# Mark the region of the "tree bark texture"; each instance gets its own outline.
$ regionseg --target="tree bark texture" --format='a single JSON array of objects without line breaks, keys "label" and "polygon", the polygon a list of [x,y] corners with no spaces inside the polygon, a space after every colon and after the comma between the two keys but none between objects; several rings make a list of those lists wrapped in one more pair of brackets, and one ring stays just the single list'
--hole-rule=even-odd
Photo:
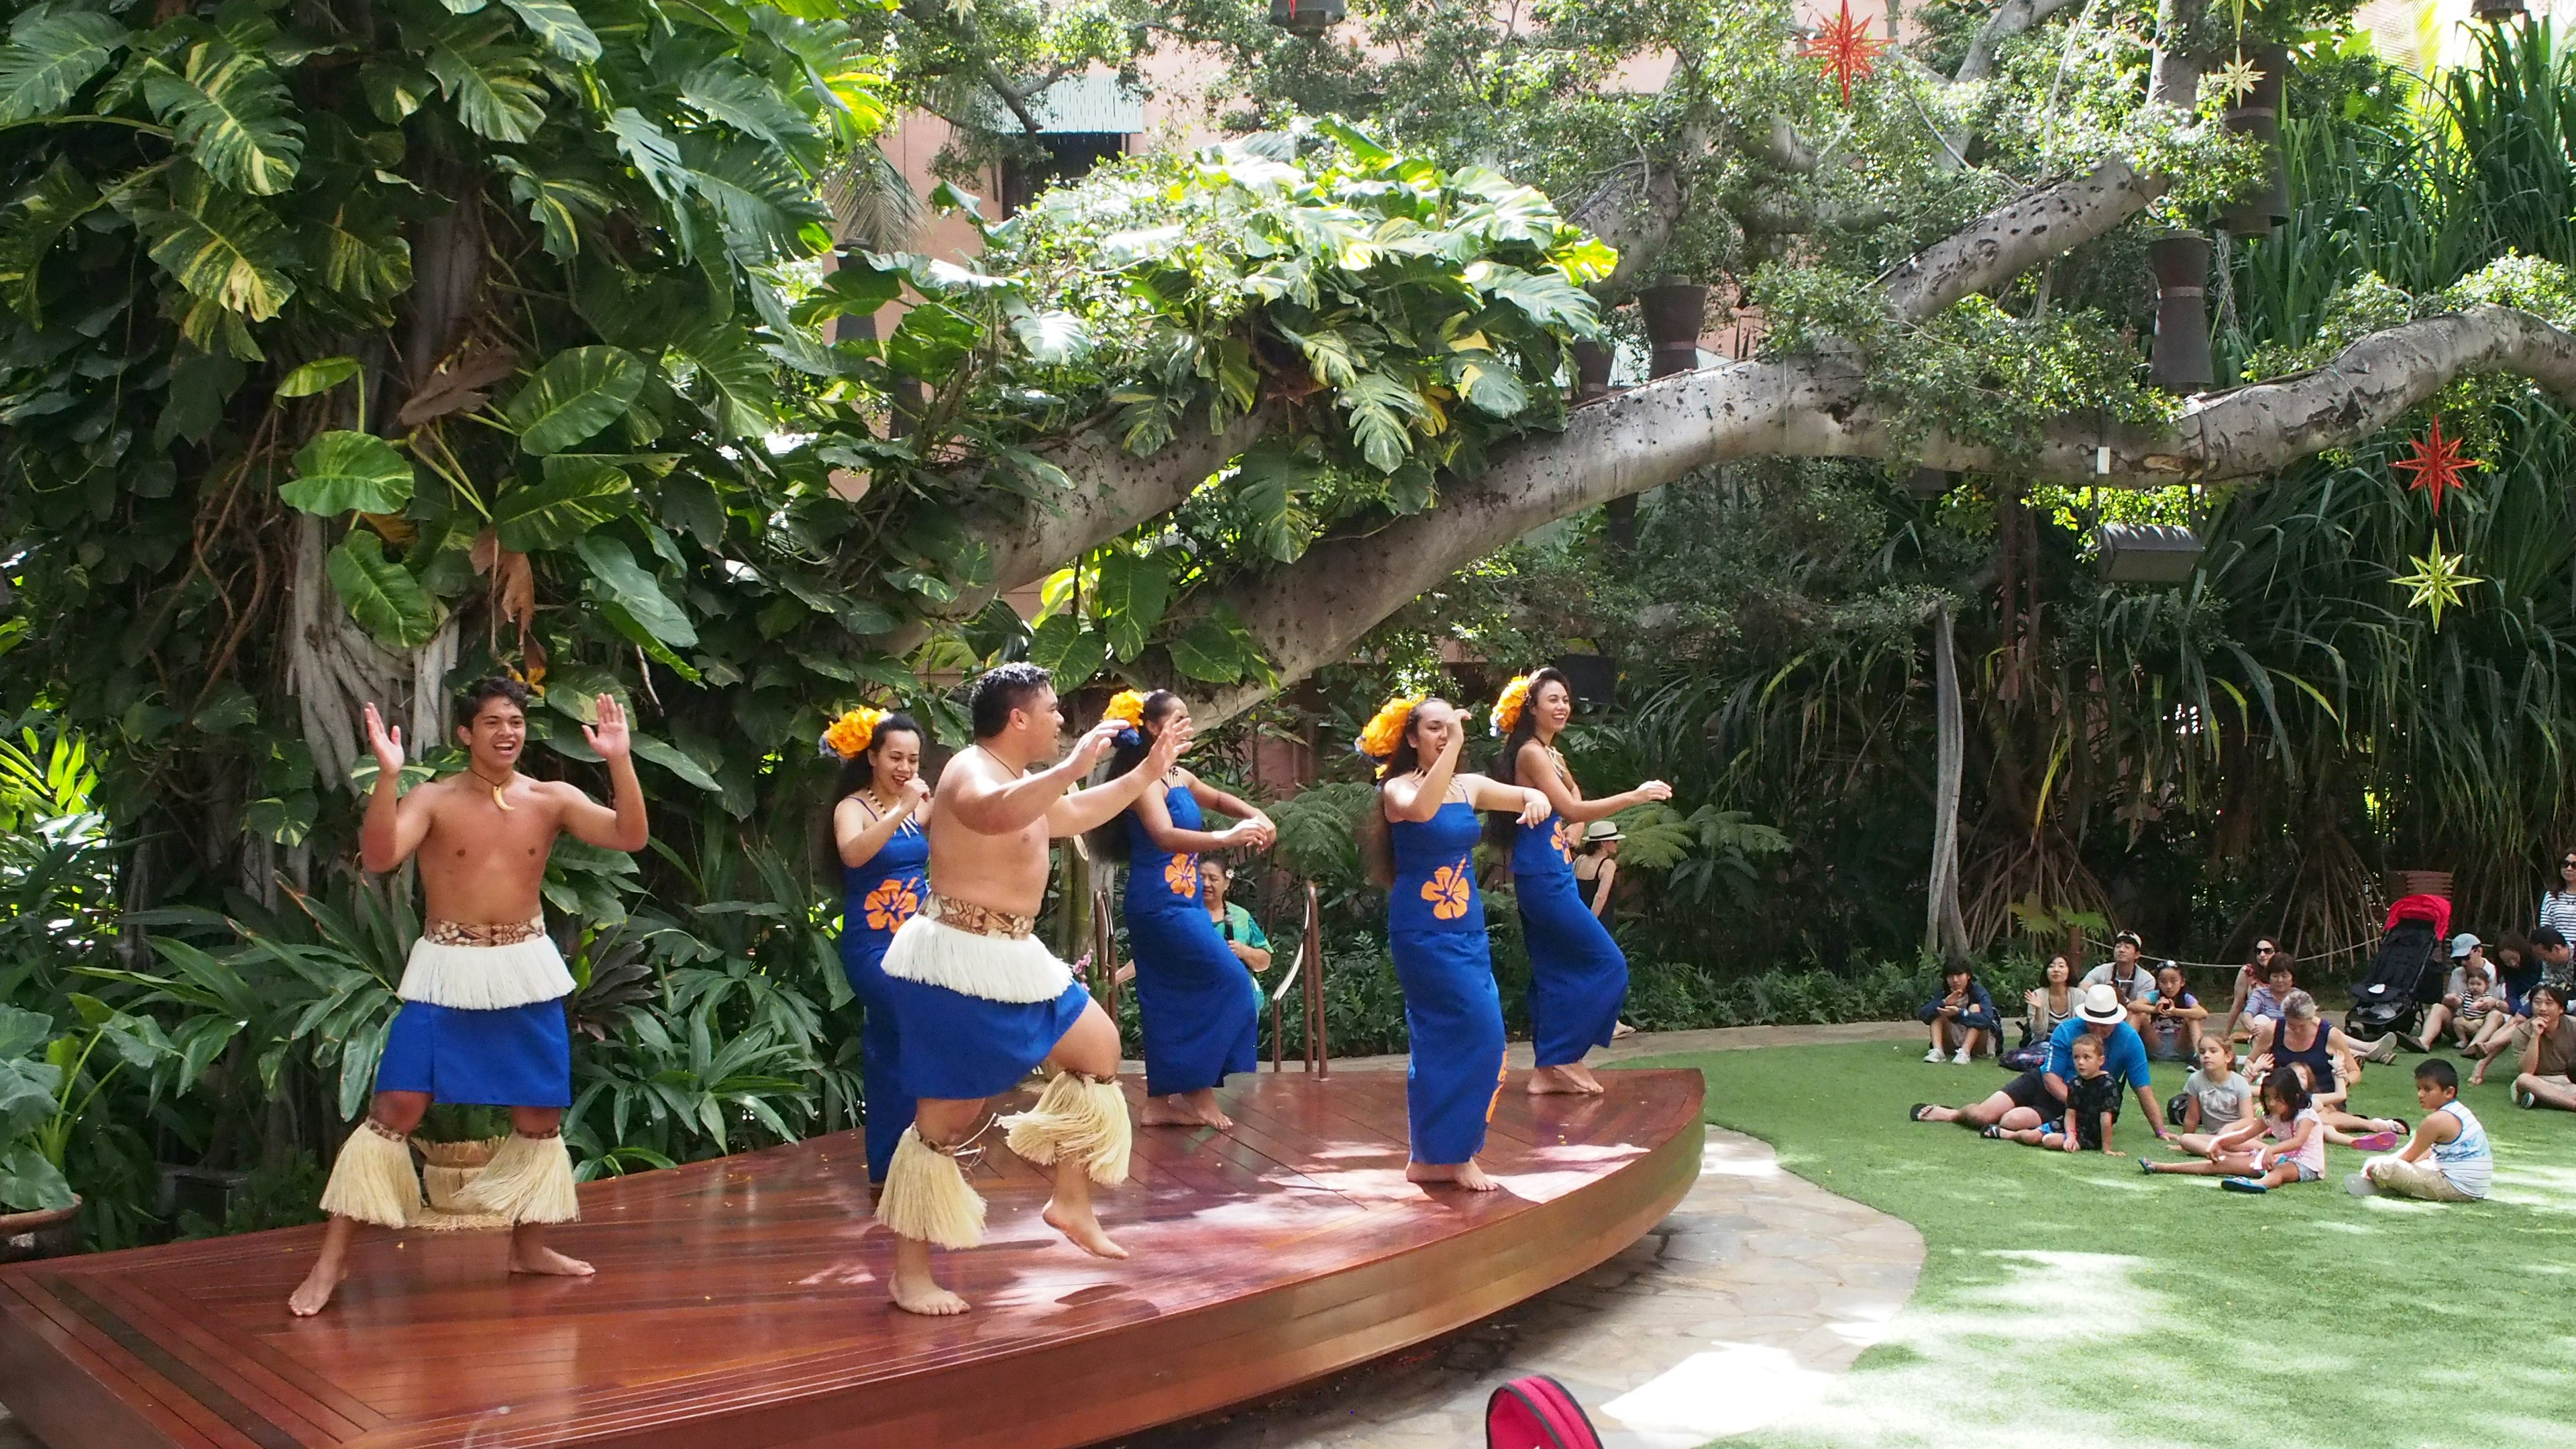
[{"label": "tree bark texture", "polygon": [[1965,961],[1970,945],[1960,904],[1959,849],[1959,817],[1964,768],[1964,732],[1961,694],[1957,675],[1954,614],[1946,599],[1935,611],[1932,650],[1935,670],[1936,768],[1936,811],[1927,896],[1926,953],[1940,953],[1949,962]]}]

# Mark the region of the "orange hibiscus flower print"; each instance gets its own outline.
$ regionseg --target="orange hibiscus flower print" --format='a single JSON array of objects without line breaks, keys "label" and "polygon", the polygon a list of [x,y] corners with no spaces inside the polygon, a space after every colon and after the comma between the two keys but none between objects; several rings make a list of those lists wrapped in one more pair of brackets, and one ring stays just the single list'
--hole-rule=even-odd
[{"label": "orange hibiscus flower print", "polygon": [[1555,848],[1566,863],[1570,864],[1574,857],[1576,848],[1585,828],[1573,822],[1559,819],[1552,831],[1552,839]]},{"label": "orange hibiscus flower print", "polygon": [[910,879],[902,877],[893,877],[882,882],[862,901],[867,928],[878,931],[894,931],[919,911],[920,901]]},{"label": "orange hibiscus flower print", "polygon": [[1188,855],[1174,855],[1168,860],[1164,870],[1165,881],[1172,894],[1183,899],[1197,899],[1199,890],[1199,876],[1196,857]]},{"label": "orange hibiscus flower print", "polygon": [[1463,860],[1456,864],[1441,866],[1422,887],[1420,893],[1423,899],[1432,903],[1434,918],[1441,920],[1453,920],[1465,915],[1472,896],[1472,880],[1467,862]]}]

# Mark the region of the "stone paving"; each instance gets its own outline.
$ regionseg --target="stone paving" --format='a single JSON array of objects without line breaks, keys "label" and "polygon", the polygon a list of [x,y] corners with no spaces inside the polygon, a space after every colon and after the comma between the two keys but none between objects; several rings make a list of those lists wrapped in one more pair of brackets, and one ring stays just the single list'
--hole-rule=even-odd
[{"label": "stone paving", "polygon": [[[1911,1226],[1826,1192],[1779,1169],[1767,1144],[1711,1126],[1698,1182],[1679,1207],[1640,1241],[1593,1272],[1433,1343],[1356,1368],[1274,1401],[1125,1441],[1128,1449],[1467,1449],[1482,1443],[1482,1409],[1493,1387],[1525,1373],[1551,1373],[1578,1395],[1610,1449],[1686,1449],[1778,1421],[1815,1400],[1831,1378],[1881,1337],[1913,1291],[1925,1250]],[[1921,1027],[1906,1022],[1639,1033],[1594,1056],[1595,1065],[1680,1053],[1913,1037]],[[45,1448],[0,1409],[0,1449]],[[1399,1056],[1336,1061],[1335,1071],[1402,1069]],[[1529,1047],[1515,1044],[1513,1066],[1529,1066]]]},{"label": "stone paving", "polygon": [[[1593,1272],[1431,1344],[1356,1368],[1277,1400],[1127,1440],[1124,1449],[1468,1449],[1482,1442],[1483,1407],[1494,1386],[1529,1372],[1553,1374],[1581,1399],[1610,1449],[1689,1449],[1780,1420],[1813,1402],[1832,1378],[1881,1337],[1911,1295],[1924,1258],[1923,1242],[1912,1226],[1819,1189],[1779,1168],[1768,1144],[1711,1126],[1699,1181],[1678,1208],[1637,1244]],[[1646,1034],[1624,1039],[1594,1059],[1608,1063],[1674,1053],[1841,1041],[1906,1039],[1921,1031],[1913,1022]],[[1399,1057],[1335,1062],[1336,1071],[1401,1068]]]}]

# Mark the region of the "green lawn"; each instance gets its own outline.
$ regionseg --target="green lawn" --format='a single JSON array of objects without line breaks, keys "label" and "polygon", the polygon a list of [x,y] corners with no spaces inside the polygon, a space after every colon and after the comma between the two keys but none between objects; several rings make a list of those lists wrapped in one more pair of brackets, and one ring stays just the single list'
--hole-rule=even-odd
[{"label": "green lawn", "polygon": [[[2095,1445],[2576,1446],[2576,1116],[2513,1109],[2502,1081],[2465,1094],[2498,1146],[2497,1194],[2484,1205],[2437,1205],[2350,1197],[2340,1185],[2364,1154],[2329,1147],[2327,1180],[2251,1197],[2219,1191],[2216,1180],[2142,1176],[2129,1157],[2052,1154],[1905,1119],[1912,1101],[1973,1099],[2001,1083],[2000,1071],[1923,1064],[1918,1045],[1873,1044],[1728,1052],[1665,1060],[1705,1072],[1709,1121],[1767,1140],[1790,1172],[1914,1224],[1928,1245],[1918,1292],[1887,1335],[1810,1410],[1727,1445],[2091,1446]],[[2367,1072],[2359,1107],[2414,1120],[2410,1057]],[[2160,1152],[2129,1101],[2113,1145]],[[2181,1072],[2158,1063],[2159,1095],[2180,1090]]]}]

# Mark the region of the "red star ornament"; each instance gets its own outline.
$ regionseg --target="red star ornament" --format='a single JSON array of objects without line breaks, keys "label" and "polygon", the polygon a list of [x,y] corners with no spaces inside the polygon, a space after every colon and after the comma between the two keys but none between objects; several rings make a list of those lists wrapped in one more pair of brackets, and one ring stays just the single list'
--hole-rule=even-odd
[{"label": "red star ornament", "polygon": [[2440,420],[2436,415],[2425,438],[2409,442],[2410,455],[2391,462],[2391,469],[2411,474],[2410,490],[2428,492],[2434,515],[2438,515],[2445,491],[2464,487],[2462,475],[2469,469],[2483,466],[2482,460],[2464,457],[2461,440],[2443,436]]},{"label": "red star ornament", "polygon": [[1864,24],[1854,20],[1847,0],[1842,0],[1838,17],[1801,48],[1801,56],[1825,60],[1825,72],[1837,82],[1842,103],[1849,106],[1853,82],[1874,75],[1876,57],[1892,43],[1869,35]]}]

